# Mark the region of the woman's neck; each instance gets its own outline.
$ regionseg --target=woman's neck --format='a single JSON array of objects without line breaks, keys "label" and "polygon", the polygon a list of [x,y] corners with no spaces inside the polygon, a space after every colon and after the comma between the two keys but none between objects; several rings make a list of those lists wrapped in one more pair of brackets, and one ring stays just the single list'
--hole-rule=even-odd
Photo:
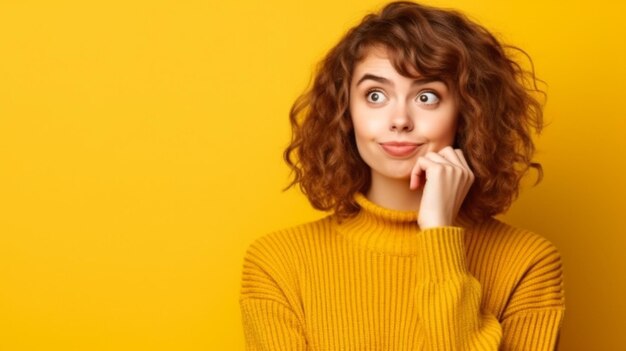
[{"label": "woman's neck", "polygon": [[371,187],[365,195],[370,201],[382,207],[395,210],[414,211],[419,212],[419,210],[422,194],[422,187],[412,191],[409,187],[409,181],[405,179],[394,179],[383,176],[376,172],[372,172],[372,178]]}]

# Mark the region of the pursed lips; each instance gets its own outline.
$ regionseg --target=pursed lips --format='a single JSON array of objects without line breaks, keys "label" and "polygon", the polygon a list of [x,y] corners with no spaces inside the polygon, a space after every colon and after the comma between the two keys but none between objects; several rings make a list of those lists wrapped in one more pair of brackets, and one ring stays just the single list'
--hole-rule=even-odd
[{"label": "pursed lips", "polygon": [[380,143],[381,147],[390,155],[396,157],[400,157],[407,156],[413,153],[417,148],[423,144],[414,143],[408,142],[399,142],[394,141],[388,142]]}]

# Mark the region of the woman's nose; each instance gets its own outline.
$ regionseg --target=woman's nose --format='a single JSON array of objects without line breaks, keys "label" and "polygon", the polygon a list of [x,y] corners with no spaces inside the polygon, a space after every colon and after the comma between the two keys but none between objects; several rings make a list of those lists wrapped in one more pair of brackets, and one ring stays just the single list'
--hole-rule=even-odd
[{"label": "woman's nose", "polygon": [[397,107],[393,113],[393,115],[390,124],[390,131],[403,131],[410,132],[414,127],[413,121],[408,110],[407,111],[406,105],[403,104]]}]

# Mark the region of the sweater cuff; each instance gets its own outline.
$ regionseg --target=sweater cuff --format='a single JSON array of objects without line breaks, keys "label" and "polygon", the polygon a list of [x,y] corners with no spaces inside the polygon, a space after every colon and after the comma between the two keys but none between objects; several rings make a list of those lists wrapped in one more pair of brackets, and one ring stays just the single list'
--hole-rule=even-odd
[{"label": "sweater cuff", "polygon": [[421,276],[428,280],[439,281],[448,280],[467,273],[464,242],[464,228],[453,226],[445,226],[441,227],[429,228],[418,233],[418,247],[420,259],[418,271]]}]

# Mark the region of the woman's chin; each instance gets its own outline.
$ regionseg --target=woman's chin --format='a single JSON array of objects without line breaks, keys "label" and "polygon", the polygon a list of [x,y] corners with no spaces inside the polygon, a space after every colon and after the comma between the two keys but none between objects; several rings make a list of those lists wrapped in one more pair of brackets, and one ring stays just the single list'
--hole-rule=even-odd
[{"label": "woman's chin", "polygon": [[410,181],[411,175],[412,167],[392,167],[386,168],[376,170],[372,168],[372,177],[376,177],[385,178],[389,180],[400,181],[406,181],[407,183]]}]

